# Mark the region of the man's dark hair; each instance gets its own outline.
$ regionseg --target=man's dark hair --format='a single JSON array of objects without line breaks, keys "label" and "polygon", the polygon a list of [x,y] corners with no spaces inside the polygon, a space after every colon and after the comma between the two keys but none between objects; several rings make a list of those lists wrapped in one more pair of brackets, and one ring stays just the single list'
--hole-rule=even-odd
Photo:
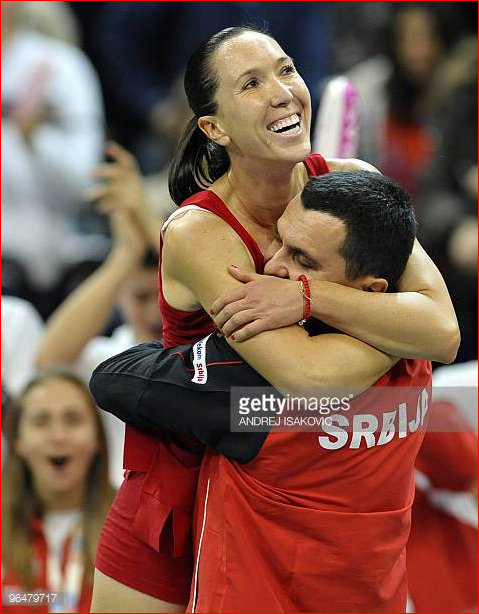
[{"label": "man's dark hair", "polygon": [[330,214],[344,222],[346,229],[346,238],[339,252],[346,262],[346,276],[351,280],[368,275],[373,275],[387,279],[390,290],[394,288],[405,267],[415,239],[417,224],[413,208],[408,195],[398,183],[383,175],[367,171],[339,171],[312,178],[304,187],[301,197],[303,205],[306,209]]}]

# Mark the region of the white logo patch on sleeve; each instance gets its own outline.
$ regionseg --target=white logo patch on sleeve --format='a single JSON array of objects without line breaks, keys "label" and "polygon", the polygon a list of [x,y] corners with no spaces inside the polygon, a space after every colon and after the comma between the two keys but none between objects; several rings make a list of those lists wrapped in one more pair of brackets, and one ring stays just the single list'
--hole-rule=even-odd
[{"label": "white logo patch on sleeve", "polygon": [[198,384],[206,384],[208,375],[207,367],[206,352],[206,347],[207,341],[212,334],[207,335],[207,336],[196,343],[193,348],[193,357],[194,375],[191,381]]}]

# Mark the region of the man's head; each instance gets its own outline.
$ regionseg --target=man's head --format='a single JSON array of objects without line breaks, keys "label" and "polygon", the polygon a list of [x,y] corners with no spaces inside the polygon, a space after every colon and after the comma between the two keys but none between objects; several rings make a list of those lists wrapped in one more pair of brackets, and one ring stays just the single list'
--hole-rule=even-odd
[{"label": "man's head", "polygon": [[265,273],[295,279],[302,273],[310,278],[330,281],[368,291],[383,291],[394,288],[405,267],[413,246],[417,224],[409,197],[399,184],[380,174],[366,171],[343,171],[330,173],[310,180],[304,188],[302,193],[293,199],[277,223],[278,238],[282,246],[265,267]]}]

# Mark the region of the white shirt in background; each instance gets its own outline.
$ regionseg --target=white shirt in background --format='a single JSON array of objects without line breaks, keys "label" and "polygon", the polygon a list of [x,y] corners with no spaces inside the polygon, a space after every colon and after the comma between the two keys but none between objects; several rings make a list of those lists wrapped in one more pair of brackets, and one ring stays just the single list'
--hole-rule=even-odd
[{"label": "white shirt in background", "polygon": [[44,330],[44,323],[35,308],[28,302],[17,297],[1,295],[1,345],[2,353],[1,358],[2,384],[10,394],[17,395],[33,376],[35,372],[35,361],[37,352]]},{"label": "white shirt in background", "polygon": [[[103,361],[137,344],[133,330],[129,325],[124,324],[115,329],[111,337],[102,336],[92,339],[85,347],[76,362],[75,367],[76,372],[88,383],[94,369]],[[111,414],[100,410],[101,415],[106,432],[109,455],[109,469],[110,481],[115,488],[119,487],[123,480],[123,453],[125,426],[120,420]]]},{"label": "white shirt in background", "polygon": [[[84,192],[91,182],[90,169],[101,160],[103,143],[103,108],[98,78],[83,52],[68,44],[33,32],[19,30],[2,47],[2,151],[6,152],[1,161],[2,183],[2,254],[22,264],[34,285],[39,288],[50,288],[56,283],[66,264],[75,263],[85,258],[87,249],[93,250],[92,236],[82,248],[82,235],[75,227],[75,217],[84,198]],[[34,131],[30,143],[25,142],[16,123],[11,116],[11,108],[38,105],[47,118]],[[104,243],[98,249],[104,250]]]}]

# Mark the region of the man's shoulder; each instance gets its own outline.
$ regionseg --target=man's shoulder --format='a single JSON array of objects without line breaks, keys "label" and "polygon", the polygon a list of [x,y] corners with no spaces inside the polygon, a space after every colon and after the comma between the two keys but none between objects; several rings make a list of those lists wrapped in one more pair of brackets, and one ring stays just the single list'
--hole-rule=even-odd
[{"label": "man's shoulder", "polygon": [[432,379],[432,366],[430,361],[418,359],[408,359],[402,358],[386,373],[373,385],[373,387],[382,386],[400,387],[415,386],[421,386],[425,387],[430,386]]}]

